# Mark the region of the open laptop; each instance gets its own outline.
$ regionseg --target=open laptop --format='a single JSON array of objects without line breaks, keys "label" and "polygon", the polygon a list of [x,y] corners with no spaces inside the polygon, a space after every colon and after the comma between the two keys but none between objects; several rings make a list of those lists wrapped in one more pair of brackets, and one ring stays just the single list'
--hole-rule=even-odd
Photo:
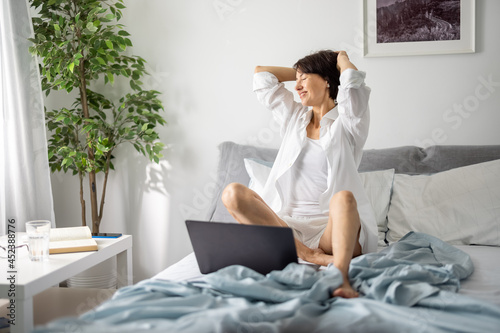
[{"label": "open laptop", "polygon": [[187,220],[186,224],[197,261],[201,273],[206,274],[230,265],[242,265],[250,268],[262,274],[266,274],[273,270],[280,270],[284,268],[290,263],[298,261],[292,229],[288,228],[269,226],[246,225],[231,223],[210,222]]}]

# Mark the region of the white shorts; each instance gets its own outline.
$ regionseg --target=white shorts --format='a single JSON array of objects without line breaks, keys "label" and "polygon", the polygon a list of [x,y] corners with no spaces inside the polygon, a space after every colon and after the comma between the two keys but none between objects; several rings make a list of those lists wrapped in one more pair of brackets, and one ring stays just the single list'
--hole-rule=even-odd
[{"label": "white shorts", "polygon": [[293,231],[295,237],[306,246],[312,249],[318,248],[319,246],[320,239],[324,232],[328,222],[329,216],[308,217],[304,216],[304,217],[279,216]]}]

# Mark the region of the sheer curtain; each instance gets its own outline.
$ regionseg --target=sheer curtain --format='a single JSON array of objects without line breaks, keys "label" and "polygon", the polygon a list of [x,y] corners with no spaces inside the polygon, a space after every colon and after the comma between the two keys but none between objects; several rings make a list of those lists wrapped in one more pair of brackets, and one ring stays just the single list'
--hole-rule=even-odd
[{"label": "sheer curtain", "polygon": [[0,129],[0,236],[6,233],[8,224],[15,225],[16,231],[25,231],[25,221],[36,219],[48,219],[55,226],[53,203],[47,154],[47,146],[42,93],[38,70],[35,58],[31,56],[28,50],[30,43],[27,39],[33,34],[29,9],[28,0],[0,0]]}]

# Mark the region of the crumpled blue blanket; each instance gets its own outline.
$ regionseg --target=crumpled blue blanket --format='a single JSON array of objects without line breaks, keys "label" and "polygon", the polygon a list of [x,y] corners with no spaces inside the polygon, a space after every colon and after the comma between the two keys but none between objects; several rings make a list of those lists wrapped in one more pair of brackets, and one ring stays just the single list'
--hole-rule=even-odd
[{"label": "crumpled blue blanket", "polygon": [[36,332],[227,332],[459,332],[500,332],[500,308],[456,293],[460,285],[460,280],[468,277],[474,271],[469,255],[427,234],[410,232],[398,242],[378,253],[370,253],[354,259],[351,264],[350,277],[353,287],[360,292],[361,297],[354,299],[331,298],[331,292],[343,283],[340,273],[333,265],[319,272],[307,265],[291,264],[281,271],[274,271],[265,276],[242,266],[231,266],[208,275],[198,282],[176,282],[150,279],[118,290],[112,299],[78,318],[65,318],[37,328]]}]

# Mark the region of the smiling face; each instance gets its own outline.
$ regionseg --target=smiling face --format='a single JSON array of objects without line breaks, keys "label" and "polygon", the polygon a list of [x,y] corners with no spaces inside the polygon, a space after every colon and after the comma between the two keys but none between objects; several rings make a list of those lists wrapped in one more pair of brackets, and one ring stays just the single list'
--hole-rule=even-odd
[{"label": "smiling face", "polygon": [[296,84],[295,88],[300,97],[301,101],[304,106],[316,106],[320,105],[329,99],[329,90],[327,81],[317,74],[308,73],[304,73],[297,69],[296,78]]},{"label": "smiling face", "polygon": [[[338,90],[340,83],[340,73],[337,67],[337,60],[338,54],[330,50],[323,50],[309,55],[297,61],[293,67],[297,71],[296,80],[296,89],[301,97],[302,104],[308,106],[318,106],[324,103],[331,103],[337,98]],[[327,86],[329,82],[330,87]]]}]

